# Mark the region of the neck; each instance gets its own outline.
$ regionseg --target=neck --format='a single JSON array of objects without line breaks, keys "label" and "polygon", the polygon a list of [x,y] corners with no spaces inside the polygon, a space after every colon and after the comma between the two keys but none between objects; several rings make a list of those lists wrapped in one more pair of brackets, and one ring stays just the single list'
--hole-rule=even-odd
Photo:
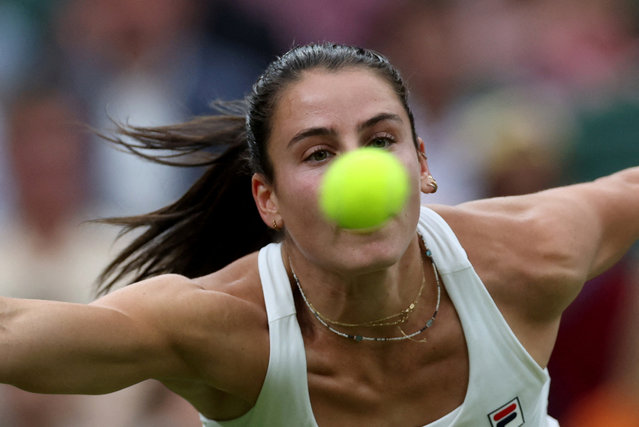
[{"label": "neck", "polygon": [[400,259],[392,266],[374,271],[362,273],[337,272],[318,267],[302,256],[299,252],[289,249],[291,245],[285,246],[284,259],[291,263],[287,267],[289,272],[294,270],[305,295],[314,308],[327,318],[338,322],[358,324],[368,322],[402,312],[414,302],[424,281],[424,266],[420,238],[416,236]]}]

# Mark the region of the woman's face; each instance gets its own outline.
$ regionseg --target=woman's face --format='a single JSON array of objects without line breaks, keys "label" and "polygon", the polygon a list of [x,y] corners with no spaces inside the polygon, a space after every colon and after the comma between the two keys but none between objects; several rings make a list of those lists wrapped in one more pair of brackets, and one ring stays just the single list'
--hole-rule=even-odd
[{"label": "woman's face", "polygon": [[[287,240],[309,260],[320,266],[334,270],[364,273],[387,267],[397,262],[415,236],[420,201],[419,188],[428,173],[425,159],[418,155],[412,136],[409,118],[398,97],[388,83],[372,71],[356,67],[335,71],[316,69],[304,72],[300,79],[283,90],[274,111],[268,149],[274,172],[273,183],[268,183],[258,174],[253,180],[253,191],[260,213],[267,224],[272,225],[274,219],[285,228]],[[396,156],[408,169],[411,179],[411,195],[405,209],[375,232],[359,233],[338,227],[323,216],[318,206],[318,191],[324,173],[337,156],[364,146],[382,147]]]}]

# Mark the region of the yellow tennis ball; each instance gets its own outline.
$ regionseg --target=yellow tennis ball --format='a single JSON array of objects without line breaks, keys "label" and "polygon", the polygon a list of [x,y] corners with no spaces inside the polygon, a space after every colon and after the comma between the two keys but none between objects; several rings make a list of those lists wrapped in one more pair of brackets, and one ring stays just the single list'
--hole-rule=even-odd
[{"label": "yellow tennis ball", "polygon": [[319,194],[319,205],[325,216],[342,228],[363,230],[380,228],[391,218],[403,210],[409,195],[409,180],[407,171],[401,162],[393,155],[386,150],[368,147],[355,150],[339,156],[334,160],[324,175]]}]

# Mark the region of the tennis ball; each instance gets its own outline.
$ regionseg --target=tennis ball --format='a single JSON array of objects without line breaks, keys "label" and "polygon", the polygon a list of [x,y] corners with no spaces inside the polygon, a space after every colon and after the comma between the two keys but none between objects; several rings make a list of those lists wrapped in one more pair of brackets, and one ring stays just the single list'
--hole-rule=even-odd
[{"label": "tennis ball", "polygon": [[387,220],[401,212],[408,198],[409,190],[409,180],[407,171],[401,162],[393,155],[386,150],[366,147],[355,150],[339,156],[333,161],[323,177],[319,193],[319,205],[321,210],[328,219],[344,229],[372,230],[382,227]]}]

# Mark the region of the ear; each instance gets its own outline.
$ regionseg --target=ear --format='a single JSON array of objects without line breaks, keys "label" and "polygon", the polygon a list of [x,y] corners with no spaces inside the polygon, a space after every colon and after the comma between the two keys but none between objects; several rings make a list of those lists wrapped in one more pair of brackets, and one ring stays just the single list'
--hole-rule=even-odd
[{"label": "ear", "polygon": [[273,185],[261,174],[255,173],[252,177],[252,192],[259,214],[266,225],[271,228],[281,228],[281,217],[279,214],[279,207],[277,197],[274,191]]},{"label": "ear", "polygon": [[433,177],[431,175],[429,170],[427,157],[425,153],[425,145],[423,140],[418,137],[418,159],[420,166],[420,180],[421,184],[420,188],[422,192],[426,194],[433,193],[437,190],[432,184]]}]

